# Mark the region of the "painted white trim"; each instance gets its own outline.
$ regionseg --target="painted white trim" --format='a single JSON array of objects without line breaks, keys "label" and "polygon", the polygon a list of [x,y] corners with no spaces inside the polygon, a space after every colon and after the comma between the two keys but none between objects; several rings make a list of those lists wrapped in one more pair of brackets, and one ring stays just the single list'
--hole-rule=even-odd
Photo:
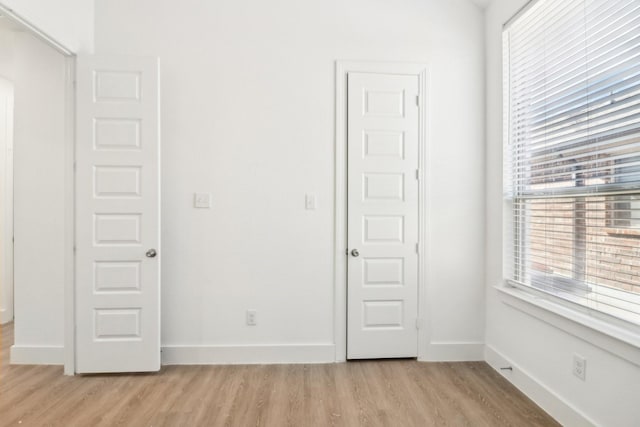
[{"label": "painted white trim", "polygon": [[195,346],[181,345],[171,345],[162,347],[162,365],[213,365],[222,364],[226,365],[239,364],[308,364],[331,363],[335,362],[335,344],[320,344],[290,345],[284,344],[282,345],[240,345],[236,346],[228,345],[199,345]]},{"label": "painted white trim", "polygon": [[429,238],[431,225],[429,212],[431,192],[431,155],[430,132],[431,126],[430,122],[431,100],[429,90],[431,83],[427,65],[423,65],[420,74],[420,96],[421,100],[419,122],[420,129],[419,158],[419,166],[421,173],[419,185],[419,233],[420,245],[422,249],[419,258],[419,293],[418,310],[423,328],[418,335],[418,361],[426,358],[429,353],[429,344],[432,334],[432,328],[429,292],[429,284],[434,283],[431,276],[432,245]]},{"label": "painted white trim", "polygon": [[535,296],[520,289],[497,286],[494,288],[499,292],[501,301],[514,309],[531,316],[567,333],[587,342],[640,367],[640,338],[638,334],[563,306],[552,302],[545,298]]},{"label": "painted white trim", "polygon": [[485,347],[484,343],[478,342],[433,342],[428,344],[424,354],[418,360],[422,362],[459,362],[484,361],[484,357]]},{"label": "painted white trim", "polygon": [[13,319],[13,313],[6,309],[0,309],[0,325],[3,325],[8,323],[12,321]]},{"label": "painted white trim", "polygon": [[428,65],[424,63],[369,62],[337,60],[336,64],[335,123],[335,206],[334,267],[334,322],[335,362],[342,362],[346,360],[347,332],[347,275],[346,260],[347,238],[347,170],[347,119],[346,115],[347,95],[347,74],[351,72],[385,74],[396,74],[418,76],[421,101],[419,108],[419,165],[422,175],[419,183],[420,237],[420,244],[423,250],[419,258],[418,311],[424,327],[418,335],[418,357],[423,358],[426,354],[430,335],[430,323],[428,305],[428,269],[431,250],[427,237],[429,228],[428,211],[430,191],[429,186],[429,143],[428,139],[429,125],[429,78]]},{"label": "painted white trim", "polygon": [[64,365],[64,346],[21,346],[13,345],[10,349],[10,363],[14,365]]},{"label": "painted white trim", "polygon": [[76,108],[75,99],[76,95],[75,84],[76,56],[71,56],[66,58],[65,83],[65,136],[66,140],[65,153],[65,255],[64,322],[64,375],[75,375],[75,249],[75,152],[76,148],[75,127]]},{"label": "painted white trim", "polygon": [[0,14],[22,27],[65,56],[70,56],[74,55],[74,52],[34,25],[20,15],[16,13],[11,8],[0,3]]},{"label": "painted white trim", "polygon": [[[487,345],[485,348],[485,361],[500,374],[559,422],[560,424],[570,426],[593,426],[597,425],[595,422],[556,393],[551,389],[529,373],[514,363],[493,347]],[[506,370],[501,370],[500,367],[511,367],[512,371]]]},{"label": "painted white trim", "polygon": [[346,264],[347,237],[346,235],[347,177],[346,169],[347,149],[346,93],[347,89],[346,77],[348,65],[340,61],[336,61],[336,67],[335,122],[335,197],[334,204],[335,208],[334,265],[334,326],[335,362],[346,362],[347,319]]}]

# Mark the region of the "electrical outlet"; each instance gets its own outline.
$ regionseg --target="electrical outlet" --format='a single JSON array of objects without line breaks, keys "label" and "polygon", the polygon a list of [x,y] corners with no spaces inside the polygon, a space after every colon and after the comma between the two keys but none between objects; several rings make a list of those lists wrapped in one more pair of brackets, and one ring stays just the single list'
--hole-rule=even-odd
[{"label": "electrical outlet", "polygon": [[246,324],[249,326],[253,326],[257,325],[257,311],[252,309],[248,309],[246,313]]},{"label": "electrical outlet", "polygon": [[586,359],[578,354],[573,354],[573,374],[580,379],[584,381],[586,380]]},{"label": "electrical outlet", "polygon": [[194,196],[194,207],[197,208],[202,208],[207,209],[211,208],[211,195],[207,193],[195,193]]}]

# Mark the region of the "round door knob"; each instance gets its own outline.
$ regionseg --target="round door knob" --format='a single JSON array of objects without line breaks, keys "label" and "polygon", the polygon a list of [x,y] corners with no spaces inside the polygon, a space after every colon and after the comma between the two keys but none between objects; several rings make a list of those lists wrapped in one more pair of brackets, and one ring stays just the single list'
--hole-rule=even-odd
[{"label": "round door knob", "polygon": [[358,257],[359,255],[359,251],[357,249],[353,249],[351,252],[351,255],[354,257]]},{"label": "round door knob", "polygon": [[150,249],[146,252],[146,256],[150,258],[152,258],[156,257],[157,253],[155,249]]}]

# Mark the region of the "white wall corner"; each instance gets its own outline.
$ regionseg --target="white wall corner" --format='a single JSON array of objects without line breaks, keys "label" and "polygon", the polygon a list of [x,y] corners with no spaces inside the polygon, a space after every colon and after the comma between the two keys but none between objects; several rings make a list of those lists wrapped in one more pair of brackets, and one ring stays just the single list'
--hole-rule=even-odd
[{"label": "white wall corner", "polygon": [[16,365],[64,365],[64,346],[25,346],[13,345],[10,350],[10,363]]},{"label": "white wall corner", "polygon": [[[563,425],[579,427],[584,426],[594,426],[598,425],[560,396],[525,370],[521,368],[491,346],[487,345],[485,351],[485,359],[488,364],[549,414],[561,424]],[[513,370],[500,370],[505,367],[511,367]]]},{"label": "white wall corner", "polygon": [[188,346],[180,345],[162,346],[162,365],[194,365],[245,364],[304,364],[335,363],[335,344],[309,344],[307,345],[241,345],[237,346],[215,345]]},{"label": "white wall corner", "polygon": [[428,362],[457,362],[484,361],[484,343],[478,342],[434,342],[427,345],[426,352],[418,358],[419,361]]}]

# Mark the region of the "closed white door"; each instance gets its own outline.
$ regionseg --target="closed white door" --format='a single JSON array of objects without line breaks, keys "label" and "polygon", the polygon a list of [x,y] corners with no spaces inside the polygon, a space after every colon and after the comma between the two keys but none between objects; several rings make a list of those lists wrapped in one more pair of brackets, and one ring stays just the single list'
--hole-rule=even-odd
[{"label": "closed white door", "polygon": [[78,57],[77,65],[76,200],[76,373],[87,373],[156,371],[160,369],[160,279],[159,70],[157,58],[97,57]]},{"label": "closed white door", "polygon": [[382,74],[348,73],[348,310],[347,355],[348,359],[417,357],[419,211],[418,207],[419,93],[419,76]]}]

